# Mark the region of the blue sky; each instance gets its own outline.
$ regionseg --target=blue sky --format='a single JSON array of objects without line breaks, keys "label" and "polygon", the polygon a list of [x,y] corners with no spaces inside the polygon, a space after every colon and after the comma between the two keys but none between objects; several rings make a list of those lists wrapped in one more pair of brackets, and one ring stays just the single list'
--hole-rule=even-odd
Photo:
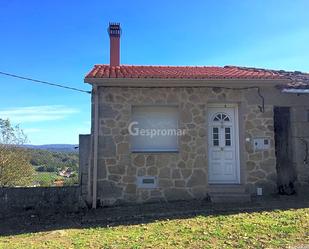
[{"label": "blue sky", "polygon": [[[55,0],[51,1],[27,0],[0,0],[0,71],[13,73],[48,81],[67,84],[74,87],[90,90],[90,86],[83,83],[84,76],[94,64],[109,63],[109,39],[106,31],[109,21],[120,22],[123,30],[121,41],[121,64],[172,65],[234,65],[291,70],[309,71],[309,1],[272,0],[246,1],[185,1],[181,0],[173,1],[93,1],[71,0],[65,1]],[[32,144],[62,143],[78,143],[78,133],[90,133],[90,95],[39,85],[11,78],[0,76],[0,118],[10,118],[14,124],[19,123],[27,134]]]}]

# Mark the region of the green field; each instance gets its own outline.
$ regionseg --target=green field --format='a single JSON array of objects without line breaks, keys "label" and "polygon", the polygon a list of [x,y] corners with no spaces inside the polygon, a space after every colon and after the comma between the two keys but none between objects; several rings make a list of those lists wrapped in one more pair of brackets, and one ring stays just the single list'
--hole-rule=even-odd
[{"label": "green field", "polygon": [[100,227],[73,229],[55,230],[47,232],[31,233],[13,236],[0,237],[0,248],[12,248],[16,249],[20,248],[24,249],[29,248],[94,248],[138,248],[289,248],[289,247],[309,245],[309,208],[292,210],[249,213],[243,213],[232,215],[226,215],[198,216],[193,218],[158,221],[146,224],[120,226],[112,227]]},{"label": "green field", "polygon": [[49,187],[47,186],[52,186],[56,185],[54,184],[56,180],[62,180],[64,181],[64,185],[71,185],[78,184],[78,177],[77,175],[71,178],[68,178],[60,176],[55,172],[35,172],[34,180],[32,180],[40,185],[38,186]]}]

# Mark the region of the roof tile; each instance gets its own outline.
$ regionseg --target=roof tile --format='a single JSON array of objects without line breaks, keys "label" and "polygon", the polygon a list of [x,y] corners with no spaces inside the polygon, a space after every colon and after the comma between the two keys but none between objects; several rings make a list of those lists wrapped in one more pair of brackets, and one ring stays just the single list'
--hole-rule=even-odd
[{"label": "roof tile", "polygon": [[95,65],[93,69],[87,74],[86,78],[162,78],[185,79],[224,79],[228,78],[243,79],[272,79],[281,77],[279,73],[273,73],[266,70],[258,71],[253,71],[249,69],[228,66],[222,67],[210,66],[208,67],[202,66],[137,66],[123,65],[119,66],[99,65]]},{"label": "roof tile", "polygon": [[119,66],[101,65],[95,65],[93,69],[86,75],[86,78],[145,78],[168,79],[287,79],[291,82],[282,87],[295,88],[309,88],[309,73],[291,72],[280,70],[272,70],[256,68],[229,66],[220,67],[216,66],[141,66],[123,65]]}]

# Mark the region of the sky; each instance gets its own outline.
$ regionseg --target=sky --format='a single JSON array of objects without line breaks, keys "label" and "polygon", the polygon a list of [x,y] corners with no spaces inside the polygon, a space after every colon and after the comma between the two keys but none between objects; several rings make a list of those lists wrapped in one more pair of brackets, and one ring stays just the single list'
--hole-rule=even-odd
[{"label": "sky", "polygon": [[[0,71],[67,85],[90,91],[91,87],[83,82],[84,77],[94,64],[109,64],[109,40],[107,29],[109,22],[120,22],[122,27],[121,48],[121,64],[140,65],[234,65],[309,72],[309,0],[264,0],[248,1],[238,0],[212,1],[204,0],[146,1],[139,0],[131,1],[51,0],[47,1],[31,0],[0,0]],[[78,144],[78,135],[90,133],[90,98],[89,94],[41,85],[0,75],[0,118],[9,118],[13,124],[18,124],[26,133],[31,144]]]}]

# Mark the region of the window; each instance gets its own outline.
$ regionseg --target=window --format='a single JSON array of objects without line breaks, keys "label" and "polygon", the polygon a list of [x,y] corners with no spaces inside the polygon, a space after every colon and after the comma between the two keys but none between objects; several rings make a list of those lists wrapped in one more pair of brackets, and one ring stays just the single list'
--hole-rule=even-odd
[{"label": "window", "polygon": [[231,146],[231,129],[230,127],[226,127],[225,130],[225,146]]},{"label": "window", "polygon": [[222,113],[217,113],[213,119],[214,122],[225,122],[223,121],[229,122],[230,120],[230,119],[226,114]]},{"label": "window", "polygon": [[178,151],[178,108],[174,106],[133,106],[132,109],[132,119],[129,128],[131,146],[132,152],[173,152]]},{"label": "window", "polygon": [[219,146],[219,128],[217,127],[213,127],[213,146]]}]

